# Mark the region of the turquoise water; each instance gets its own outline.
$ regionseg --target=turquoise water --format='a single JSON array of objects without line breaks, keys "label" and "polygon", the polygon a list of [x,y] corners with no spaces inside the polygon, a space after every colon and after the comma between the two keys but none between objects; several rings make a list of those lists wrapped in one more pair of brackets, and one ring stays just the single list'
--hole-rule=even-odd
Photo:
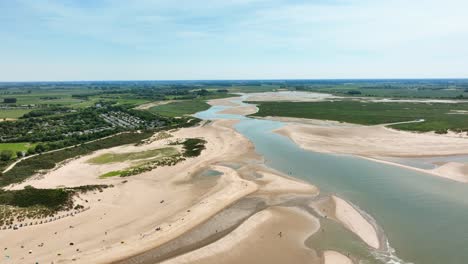
[{"label": "turquoise water", "polygon": [[310,182],[320,188],[322,192],[335,193],[357,205],[372,216],[383,229],[391,245],[396,251],[396,255],[405,261],[387,261],[387,263],[446,264],[459,264],[468,263],[468,185],[459,183],[401,168],[344,155],[330,155],[303,150],[287,138],[270,132],[284,125],[284,123],[273,121],[252,119],[235,115],[222,115],[215,113],[227,107],[216,106],[206,111],[198,113],[197,117],[205,119],[214,119],[225,118],[242,120],[234,127],[253,142],[258,153],[264,156],[268,166],[290,175]]}]

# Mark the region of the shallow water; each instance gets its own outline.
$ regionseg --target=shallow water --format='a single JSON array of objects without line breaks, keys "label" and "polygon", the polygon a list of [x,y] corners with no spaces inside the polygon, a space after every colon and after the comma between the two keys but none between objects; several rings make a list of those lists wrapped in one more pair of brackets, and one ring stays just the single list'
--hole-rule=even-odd
[{"label": "shallow water", "polygon": [[468,257],[468,185],[401,168],[350,156],[324,154],[303,150],[287,138],[270,132],[284,125],[282,122],[253,119],[235,115],[222,115],[216,113],[228,107],[216,106],[206,111],[198,113],[197,117],[205,119],[215,119],[224,118],[242,120],[234,127],[241,133],[253,142],[258,153],[264,156],[267,165],[284,173],[310,182],[319,187],[323,193],[335,193],[355,204],[372,216],[383,229],[391,245],[396,251],[396,255],[405,261],[393,260],[380,261],[384,263],[458,264],[467,263]]},{"label": "shallow water", "polygon": [[411,158],[400,158],[386,157],[382,157],[382,159],[388,161],[405,165],[422,169],[434,169],[440,166],[440,164],[450,162],[468,163],[468,155],[456,155],[452,156],[429,157]]}]

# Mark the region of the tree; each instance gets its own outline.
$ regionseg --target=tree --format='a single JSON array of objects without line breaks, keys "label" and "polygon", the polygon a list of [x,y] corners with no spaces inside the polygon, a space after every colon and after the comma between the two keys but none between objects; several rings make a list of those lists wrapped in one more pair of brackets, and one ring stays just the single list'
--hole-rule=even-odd
[{"label": "tree", "polygon": [[13,154],[14,153],[10,150],[4,150],[0,152],[0,160],[5,161],[9,161],[11,158]]},{"label": "tree", "polygon": [[209,94],[209,92],[205,89],[202,89],[196,93],[201,96],[205,96]]},{"label": "tree", "polygon": [[32,147],[27,150],[27,155],[30,155],[35,154],[35,148],[32,148]]},{"label": "tree", "polygon": [[361,91],[355,90],[351,90],[347,92],[347,94],[352,95],[360,95],[361,93]]},{"label": "tree", "polygon": [[16,103],[17,101],[17,99],[15,98],[4,98],[3,101],[5,103]]},{"label": "tree", "polygon": [[19,158],[23,157],[23,152],[21,151],[17,151],[16,154],[17,157]]},{"label": "tree", "polygon": [[40,153],[46,151],[46,147],[42,144],[38,144],[35,148],[35,151],[36,153]]}]

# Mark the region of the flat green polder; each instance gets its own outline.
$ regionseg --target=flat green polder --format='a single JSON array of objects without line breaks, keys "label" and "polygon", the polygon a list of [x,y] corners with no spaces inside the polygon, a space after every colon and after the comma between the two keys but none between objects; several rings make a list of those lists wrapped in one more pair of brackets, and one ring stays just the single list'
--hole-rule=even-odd
[{"label": "flat green polder", "polygon": [[309,102],[255,102],[259,108],[259,112],[252,115],[256,116],[274,116],[331,120],[366,125],[372,125],[411,121],[424,119],[424,122],[401,124],[390,126],[397,129],[423,132],[432,131],[443,133],[448,130],[461,131],[468,131],[468,103],[451,103],[407,102],[384,102],[356,101],[345,100],[341,101]]},{"label": "flat green polder", "polygon": [[120,162],[131,161],[145,159],[174,156],[180,154],[176,148],[172,147],[166,147],[168,148],[163,148],[151,150],[140,152],[118,153],[107,153],[91,159],[87,161],[92,164],[104,164]]}]

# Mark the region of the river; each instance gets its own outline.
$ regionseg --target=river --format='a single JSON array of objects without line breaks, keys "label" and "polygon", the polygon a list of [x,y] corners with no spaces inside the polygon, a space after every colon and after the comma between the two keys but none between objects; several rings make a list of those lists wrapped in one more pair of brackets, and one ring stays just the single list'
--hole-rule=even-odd
[{"label": "river", "polygon": [[[375,162],[352,156],[323,154],[304,150],[287,138],[271,132],[285,124],[281,122],[249,118],[244,116],[218,114],[227,106],[214,106],[207,110],[196,114],[197,117],[204,119],[237,119],[241,121],[234,128],[249,139],[254,145],[257,152],[265,158],[266,165],[287,174],[307,181],[319,187],[322,193],[334,193],[350,201],[373,217],[384,231],[389,243],[396,252],[371,252],[377,263],[452,264],[468,263],[468,185],[398,167]],[[327,247],[339,250],[350,250],[352,242],[343,243],[338,236],[329,241],[323,240]],[[238,102],[243,98],[232,99]]]}]

